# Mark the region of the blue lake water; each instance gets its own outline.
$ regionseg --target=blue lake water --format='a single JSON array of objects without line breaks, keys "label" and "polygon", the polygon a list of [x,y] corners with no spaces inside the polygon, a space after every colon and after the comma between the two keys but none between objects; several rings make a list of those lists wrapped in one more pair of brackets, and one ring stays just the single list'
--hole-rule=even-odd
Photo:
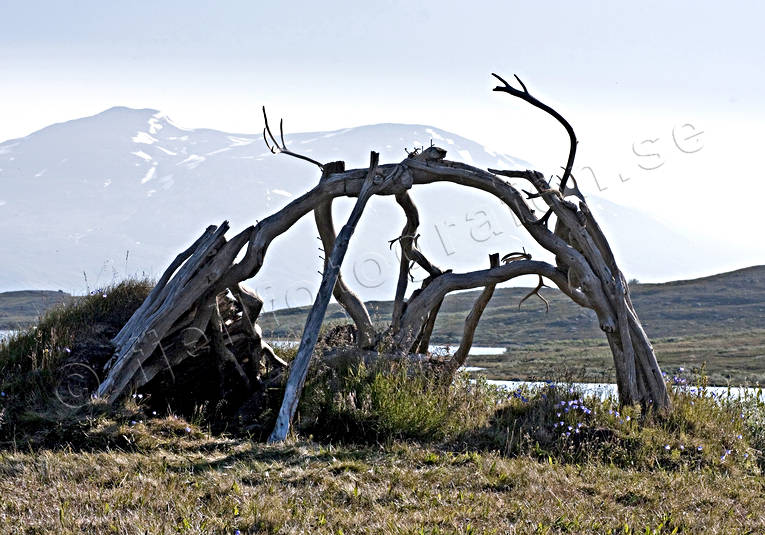
[{"label": "blue lake water", "polygon": [[[610,397],[616,398],[618,393],[616,384],[606,383],[567,383],[557,385],[562,388],[571,388],[589,397],[594,397],[604,400]],[[711,386],[704,389],[704,393],[721,399],[729,397],[736,399],[744,395],[760,399],[765,403],[765,391],[760,388],[752,388]],[[487,380],[489,384],[497,385],[511,390],[515,390],[522,387],[533,388],[541,388],[550,383],[531,381]],[[494,347],[472,346],[468,355],[500,355],[506,353],[506,347]],[[453,355],[460,344],[449,345],[433,345],[429,347],[431,353],[442,355]],[[291,347],[299,346],[299,341],[293,340],[276,340],[268,342],[274,346]],[[467,372],[478,372],[484,368],[468,366],[462,369]],[[678,388],[693,389],[688,386],[678,386]]]},{"label": "blue lake water", "polygon": [[[595,397],[602,400],[617,397],[617,385],[609,383],[567,383],[555,385],[559,388],[570,389],[574,392],[578,392],[589,397]],[[708,386],[702,390],[702,394],[720,399],[738,399],[744,396],[765,401],[765,390],[758,388]],[[534,389],[544,387],[551,383],[530,381],[487,380],[487,383],[496,385],[510,390],[514,390],[525,387]],[[700,393],[695,387],[679,384],[676,388],[685,390],[694,394]],[[466,368],[466,371],[477,371],[476,368]]]},{"label": "blue lake water", "polygon": [[[506,347],[472,346],[468,355],[500,355],[506,353]],[[439,345],[429,345],[429,352],[441,356],[451,356],[457,351],[459,344],[443,344]],[[274,347],[296,347],[300,344],[298,340],[269,340],[268,343]]]}]

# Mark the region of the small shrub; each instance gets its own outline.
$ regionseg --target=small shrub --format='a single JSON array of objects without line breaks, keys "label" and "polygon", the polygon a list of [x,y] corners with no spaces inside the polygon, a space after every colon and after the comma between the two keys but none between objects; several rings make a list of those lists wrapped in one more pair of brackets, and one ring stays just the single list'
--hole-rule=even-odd
[{"label": "small shrub", "polygon": [[533,455],[541,460],[574,463],[598,462],[639,469],[660,468],[664,469],[714,467],[727,471],[743,470],[752,471],[763,465],[763,429],[765,425],[765,405],[754,399],[716,398],[702,387],[670,389],[672,408],[665,412],[642,412],[638,406],[620,408],[615,399],[600,400],[584,396],[573,388],[554,384],[536,390],[520,389],[510,393],[492,418],[490,425],[461,437],[470,446],[501,450],[507,455]]},{"label": "small shrub", "polygon": [[495,405],[495,390],[483,381],[473,382],[465,375],[461,375],[451,384],[444,384],[437,375],[422,369],[413,370],[398,364],[387,362],[370,369],[362,364],[353,364],[339,371],[327,370],[317,374],[308,382],[300,404],[300,425],[302,429],[319,437],[351,441],[387,440],[397,438],[437,441],[451,438],[487,423]]}]

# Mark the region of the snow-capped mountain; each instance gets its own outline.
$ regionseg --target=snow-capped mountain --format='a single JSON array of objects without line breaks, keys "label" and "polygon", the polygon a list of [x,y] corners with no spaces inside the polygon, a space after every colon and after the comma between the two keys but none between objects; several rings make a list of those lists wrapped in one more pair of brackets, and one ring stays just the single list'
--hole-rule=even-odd
[{"label": "snow-capped mountain", "polygon": [[[318,168],[288,156],[270,154],[260,135],[233,134],[207,129],[183,129],[154,109],[113,108],[97,115],[50,126],[25,137],[0,143],[0,289],[45,288],[81,293],[129,275],[159,276],[170,260],[208,226],[229,219],[232,234],[279,209],[318,182]],[[488,253],[517,251],[524,246],[537,257],[547,257],[517,225],[509,211],[490,195],[446,184],[415,187],[412,194],[421,211],[420,245],[437,264],[459,270],[486,266]],[[530,168],[528,163],[508,155],[491,152],[475,142],[436,128],[422,125],[380,124],[329,132],[287,134],[290,149],[321,161],[345,160],[348,167],[367,167],[370,149],[380,152],[382,162],[397,162],[406,156],[404,150],[435,143],[448,151],[447,158],[483,167]],[[591,206],[614,243],[628,276],[651,279],[675,276],[691,265],[693,245],[645,215],[591,196]],[[387,242],[399,235],[405,221],[399,208],[391,198],[376,198],[371,201],[354,236],[344,267],[344,277],[366,299],[390,299],[394,293],[397,259]],[[270,247],[264,268],[249,285],[262,292],[269,308],[309,304],[319,283],[320,253],[313,220],[309,215]],[[345,199],[335,202],[335,223],[339,230],[353,202]]]}]

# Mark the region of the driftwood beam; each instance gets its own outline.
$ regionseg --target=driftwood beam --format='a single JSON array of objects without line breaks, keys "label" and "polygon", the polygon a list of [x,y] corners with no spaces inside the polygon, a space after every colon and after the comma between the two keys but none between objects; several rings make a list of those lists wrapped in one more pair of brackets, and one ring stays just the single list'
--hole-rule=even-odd
[{"label": "driftwood beam", "polygon": [[[393,352],[398,358],[419,359],[410,352],[426,351],[439,309],[447,293],[472,288],[484,288],[466,320],[460,347],[447,368],[450,373],[465,361],[478,321],[496,285],[521,275],[534,275],[551,281],[576,303],[595,312],[612,351],[621,403],[665,408],[670,404],[654,350],[632,303],[627,284],[604,233],[587,206],[585,199],[571,173],[576,151],[576,138],[570,124],[557,112],[531,95],[521,80],[519,90],[497,77],[505,85],[495,88],[519,98],[553,116],[569,134],[570,150],[558,189],[539,172],[527,170],[485,170],[445,159],[446,151],[434,146],[410,152],[399,164],[380,164],[374,152],[368,169],[345,170],[342,162],[322,163],[287,149],[281,122],[278,141],[267,124],[264,135],[270,150],[316,164],[323,172],[317,185],[279,211],[227,240],[228,223],[208,228],[193,244],[174,259],[143,303],[112,341],[116,351],[105,368],[107,374],[97,393],[111,403],[152,380],[157,374],[205,351],[248,379],[256,397],[281,380],[287,366],[264,341],[256,321],[263,302],[241,284],[259,273],[271,242],[313,211],[326,256],[321,285],[305,326],[297,356],[291,366],[281,410],[270,440],[283,440],[288,434],[330,297],[334,295],[357,326],[359,355]],[[419,215],[408,191],[412,187],[444,182],[485,191],[503,203],[539,245],[554,255],[555,265],[534,260],[527,254],[505,253],[501,265],[494,256],[490,268],[457,274],[432,264],[416,244]],[[406,223],[398,240],[401,251],[389,338],[375,331],[365,304],[344,282],[339,271],[357,223],[370,197],[394,195],[406,216]],[[356,197],[356,203],[345,225],[336,236],[332,216],[332,201],[339,197]],[[409,271],[415,263],[428,272],[428,279],[406,300]],[[229,297],[227,309],[217,310],[217,297],[229,290],[241,307],[241,318]],[[517,178],[531,182],[537,192],[525,195],[507,180]],[[549,209],[540,219],[527,200],[540,197]],[[223,339],[225,315],[234,336]],[[249,374],[237,363],[251,359]],[[548,217],[556,217],[554,232],[547,228]],[[261,381],[262,363],[272,368]],[[574,196],[581,201],[578,206],[566,199]],[[199,363],[185,362],[193,369]]]}]

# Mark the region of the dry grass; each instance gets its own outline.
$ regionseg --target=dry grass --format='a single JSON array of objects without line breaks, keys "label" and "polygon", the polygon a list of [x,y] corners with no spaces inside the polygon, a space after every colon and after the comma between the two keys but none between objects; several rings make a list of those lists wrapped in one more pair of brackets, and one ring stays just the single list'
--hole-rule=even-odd
[{"label": "dry grass", "polygon": [[[170,429],[169,438],[149,446],[150,438],[139,451],[0,453],[0,530],[4,533],[230,533],[425,533],[674,533],[762,533],[765,529],[765,479],[755,475],[733,475],[712,471],[633,471],[602,464],[575,465],[539,462],[528,457],[506,458],[492,452],[460,454],[398,442],[385,447],[330,447],[302,441],[280,447],[209,438],[197,430],[178,433]],[[165,420],[150,425],[138,424],[126,432],[135,436],[157,433],[172,422]]]},{"label": "dry grass", "polygon": [[[559,398],[549,389],[509,394],[490,422],[475,425],[473,431],[442,442],[385,440],[384,444],[319,443],[304,439],[273,447],[240,438],[213,435],[177,416],[145,417],[136,401],[129,401],[120,419],[105,414],[93,416],[75,449],[63,443],[54,449],[0,450],[0,533],[190,533],[560,533],[765,533],[765,480],[760,467],[765,438],[762,404],[718,401],[687,394],[674,394],[674,412],[642,418],[634,408],[617,413],[606,402],[599,405],[565,390],[562,397],[587,403],[589,413],[567,402],[565,415]],[[581,436],[553,424],[559,417],[574,429],[583,423]],[[471,413],[462,413],[463,428],[470,428]],[[512,435],[504,426],[515,424]],[[730,456],[718,454],[731,447]]]},{"label": "dry grass", "polygon": [[614,402],[585,399],[573,389],[550,386],[536,390],[498,391],[463,377],[450,386],[410,370],[350,368],[339,374],[329,370],[312,375],[300,411],[302,436],[314,433],[324,439],[321,444],[307,437],[282,446],[261,445],[242,437],[214,436],[207,432],[202,412],[184,418],[156,413],[139,396],[112,410],[95,401],[73,411],[52,410],[50,392],[68,345],[106,338],[121,325],[150,287],[144,282],[129,282],[46,315],[38,329],[19,334],[0,349],[0,533],[344,533],[765,533],[765,404],[753,398],[744,401],[712,399],[703,394],[704,376],[687,378],[702,390],[674,392],[672,412],[642,415],[637,407],[619,408]]}]

